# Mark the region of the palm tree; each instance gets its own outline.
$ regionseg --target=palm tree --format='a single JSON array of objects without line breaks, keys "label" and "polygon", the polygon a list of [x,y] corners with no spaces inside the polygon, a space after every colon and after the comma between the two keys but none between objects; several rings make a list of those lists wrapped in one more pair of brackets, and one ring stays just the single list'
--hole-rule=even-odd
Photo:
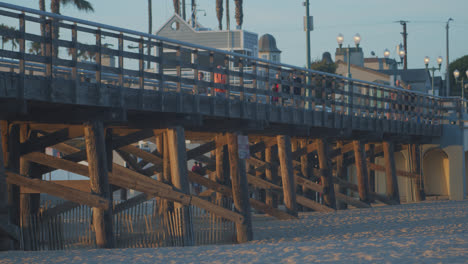
[{"label": "palm tree", "polygon": [[222,30],[222,25],[223,11],[223,0],[216,0],[216,9],[217,17],[219,24],[219,30]]},{"label": "palm tree", "polygon": [[[3,35],[1,35],[2,49],[4,49],[4,44],[8,42],[9,41],[8,37],[6,37]],[[9,26],[6,25],[2,23],[1,25],[0,23],[0,30],[5,30],[9,29]]]},{"label": "palm tree", "polygon": [[29,53],[30,53],[34,55],[41,55],[41,51],[42,51],[41,47],[41,43],[39,42],[31,42],[30,44],[30,48],[28,49]]},{"label": "palm tree", "polygon": [[230,30],[230,13],[229,4],[229,0],[226,0],[226,29],[229,30]]},{"label": "palm tree", "polygon": [[[94,9],[91,3],[86,0],[51,0],[51,4],[50,8],[52,13],[60,14],[60,10],[62,3],[64,6],[71,5],[72,5],[78,9],[78,10],[88,12],[94,12]],[[54,27],[53,33],[57,39],[59,36],[59,27]],[[54,56],[58,56],[58,47],[54,47]],[[54,22],[58,22],[55,18],[54,20],[53,18]],[[41,1],[43,0],[38,0]]]},{"label": "palm tree", "polygon": [[[152,32],[152,0],[148,0],[148,32],[151,36]],[[151,48],[150,41],[151,43],[151,38],[147,39],[149,40],[147,47],[147,52],[149,57],[151,54]],[[151,65],[151,63],[149,59],[148,58],[147,65],[147,69],[149,69]]]},{"label": "palm tree", "polygon": [[[39,8],[40,10],[45,12],[45,0],[39,0]],[[42,22],[40,26],[41,36],[44,37],[45,35],[45,24],[43,23]],[[45,56],[45,45],[46,44],[42,43],[40,45],[40,52],[42,56]],[[45,16],[41,16],[41,19],[44,20],[45,18]]]},{"label": "palm tree", "polygon": [[[12,51],[16,48],[19,42],[17,38],[9,36],[6,36],[2,35],[1,37],[2,45],[2,49],[4,49],[5,44],[9,42],[11,42],[11,47]],[[17,31],[15,27],[11,27],[2,23],[1,25],[0,23],[0,29],[4,31]]]},{"label": "palm tree", "polygon": [[180,16],[180,0],[173,0],[174,12]]},{"label": "palm tree", "polygon": [[237,28],[240,29],[242,28],[243,20],[243,0],[235,0],[235,16],[237,24]]}]

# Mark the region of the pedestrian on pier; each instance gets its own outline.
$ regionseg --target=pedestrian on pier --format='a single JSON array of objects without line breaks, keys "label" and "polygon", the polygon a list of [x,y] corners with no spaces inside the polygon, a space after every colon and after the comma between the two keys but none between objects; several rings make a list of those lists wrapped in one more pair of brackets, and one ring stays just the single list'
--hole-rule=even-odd
[{"label": "pedestrian on pier", "polygon": [[[293,92],[295,96],[299,96],[301,95],[302,83],[302,79],[295,74],[297,73],[294,73],[293,76],[293,81],[294,85]],[[297,99],[293,99],[294,102],[295,100],[296,106],[300,106],[300,100]]]},{"label": "pedestrian on pier", "polygon": [[[288,95],[290,95],[290,85],[282,85],[282,93]],[[290,73],[286,78],[288,84],[292,82],[292,76]],[[289,98],[286,98],[282,97],[282,105],[285,106],[287,102],[288,100],[289,102]]]},{"label": "pedestrian on pier", "polygon": [[[198,94],[202,95],[206,95],[208,94],[208,90],[206,86],[199,81],[204,81],[204,76],[205,76],[203,72],[199,71],[198,74],[198,84],[197,88],[198,90]],[[196,94],[196,92],[194,89],[193,93]]]},{"label": "pedestrian on pier", "polygon": [[[221,73],[215,73],[214,76],[214,83],[216,84],[220,84],[224,86],[226,83],[226,75]],[[214,89],[216,96],[223,97],[224,99],[226,91],[226,90],[221,88],[216,88]],[[222,70],[222,68],[221,66],[217,66],[218,69]]]},{"label": "pedestrian on pier", "polygon": [[[271,88],[272,90],[275,94],[279,92],[280,88],[281,78],[279,73],[276,73],[275,78],[276,78],[276,82],[280,82],[278,83],[274,83]],[[279,97],[277,96],[272,96],[272,100],[273,104],[277,105],[279,100]]]}]

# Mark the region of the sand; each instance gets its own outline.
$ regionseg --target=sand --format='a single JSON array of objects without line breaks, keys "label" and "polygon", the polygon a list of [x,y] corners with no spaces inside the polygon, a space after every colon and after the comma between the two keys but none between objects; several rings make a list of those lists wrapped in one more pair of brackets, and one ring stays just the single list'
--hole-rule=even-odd
[{"label": "sand", "polygon": [[302,213],[297,221],[278,221],[268,217],[260,216],[255,217],[254,226],[254,241],[245,244],[233,245],[175,248],[54,251],[42,252],[8,252],[0,253],[0,263],[310,263],[314,262],[329,263],[468,263],[468,200],[463,201],[436,201],[396,206],[386,206],[368,209],[345,210],[334,213]]}]

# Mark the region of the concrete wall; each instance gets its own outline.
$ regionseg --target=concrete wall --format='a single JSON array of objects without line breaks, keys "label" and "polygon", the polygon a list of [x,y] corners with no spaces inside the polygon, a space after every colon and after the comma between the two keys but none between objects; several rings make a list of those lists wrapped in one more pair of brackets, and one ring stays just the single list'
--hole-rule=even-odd
[{"label": "concrete wall", "polygon": [[[465,168],[465,162],[468,162],[468,156],[465,156],[462,145],[451,145],[441,148],[441,145],[429,144],[423,146],[421,155],[422,159],[422,168],[423,172],[424,188],[426,195],[447,198],[451,200],[460,200],[465,198],[468,185],[466,182],[467,174]],[[414,198],[413,187],[415,183],[413,179],[405,177],[397,176],[400,199],[403,202],[413,202]],[[410,164],[408,152],[407,150],[395,153],[395,162],[397,170],[410,171]],[[386,194],[386,177],[385,172],[375,171],[375,189],[377,193]],[[349,182],[357,184],[356,169],[354,165],[348,167]],[[385,166],[383,156],[376,159],[376,164]],[[358,197],[357,193],[355,194],[351,193],[354,197]]]},{"label": "concrete wall", "polygon": [[433,148],[426,151],[423,157],[423,161],[424,189],[427,196],[449,196],[449,191],[448,187],[449,185],[449,178],[450,172],[448,155],[444,151],[439,148]]}]

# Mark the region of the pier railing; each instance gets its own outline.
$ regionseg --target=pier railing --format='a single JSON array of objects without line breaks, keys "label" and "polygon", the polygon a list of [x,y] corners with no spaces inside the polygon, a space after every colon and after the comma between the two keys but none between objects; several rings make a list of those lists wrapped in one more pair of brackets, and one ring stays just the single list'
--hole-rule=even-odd
[{"label": "pier railing", "polygon": [[[321,111],[349,116],[437,125],[448,123],[447,118],[454,113],[458,115],[466,112],[466,103],[457,98],[445,98],[389,86],[306,69],[299,67],[169,39],[158,36],[45,12],[0,2],[0,18],[7,23],[18,27],[0,29],[0,36],[18,44],[0,50],[0,58],[4,58],[0,66],[0,71],[15,72],[19,77],[18,99],[24,99],[24,83],[27,78],[42,78],[50,83],[50,100],[61,94],[57,83],[65,79],[74,86],[69,99],[71,103],[80,103],[77,98],[83,85],[92,86],[96,93],[97,101],[102,102],[106,91],[121,90],[112,100],[111,106],[127,107],[123,89],[130,88],[137,89],[136,95],[138,104],[143,104],[145,91],[151,90],[176,93],[179,104],[185,94],[192,94],[196,111],[205,96],[216,96],[217,100],[226,100],[226,104],[239,104],[241,109],[246,104],[261,104],[267,107],[280,107],[306,111]],[[151,47],[152,54],[145,54],[147,45]],[[204,78],[197,78],[202,71]]]}]

